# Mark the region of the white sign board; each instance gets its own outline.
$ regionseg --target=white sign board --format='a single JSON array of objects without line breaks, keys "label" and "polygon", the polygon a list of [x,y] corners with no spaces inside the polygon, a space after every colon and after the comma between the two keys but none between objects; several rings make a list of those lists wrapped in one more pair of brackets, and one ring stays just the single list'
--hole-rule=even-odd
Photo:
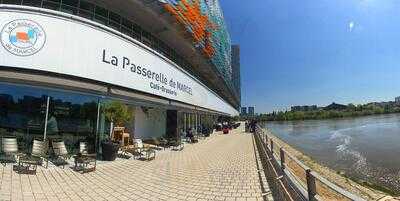
[{"label": "white sign board", "polygon": [[58,17],[27,13],[0,11],[1,44],[0,49],[0,66],[4,66],[38,70],[57,73],[95,80],[152,94],[233,115],[238,115],[237,111],[225,101],[213,93],[207,88],[170,63],[151,52],[123,38],[96,27],[72,20]]}]

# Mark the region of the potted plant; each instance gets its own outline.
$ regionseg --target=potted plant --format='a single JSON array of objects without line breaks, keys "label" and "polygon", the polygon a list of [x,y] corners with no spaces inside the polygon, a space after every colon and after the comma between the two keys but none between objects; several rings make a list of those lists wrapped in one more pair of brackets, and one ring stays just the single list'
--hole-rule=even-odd
[{"label": "potted plant", "polygon": [[119,143],[111,140],[112,139],[105,139],[105,140],[101,142],[102,152],[102,159],[106,161],[113,161],[116,159],[119,148]]},{"label": "potted plant", "polygon": [[106,103],[104,108],[103,111],[108,122],[109,120],[110,124],[110,133],[109,138],[101,142],[103,160],[110,161],[112,161],[116,159],[119,148],[120,145],[118,141],[112,141],[111,137],[114,129],[114,126],[120,127],[122,126],[131,120],[133,116],[133,113],[128,106],[118,101],[113,101]]}]

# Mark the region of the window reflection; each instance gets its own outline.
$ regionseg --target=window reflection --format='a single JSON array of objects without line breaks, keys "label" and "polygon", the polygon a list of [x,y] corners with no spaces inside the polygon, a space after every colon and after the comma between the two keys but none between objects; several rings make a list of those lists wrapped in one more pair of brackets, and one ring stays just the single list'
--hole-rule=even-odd
[{"label": "window reflection", "polygon": [[45,139],[44,132],[47,104],[47,97],[50,97],[47,124],[46,138],[51,142],[54,140],[62,140],[66,143],[67,148],[70,153],[77,153],[80,141],[85,141],[94,146],[89,148],[95,149],[96,139],[98,97],[89,95],[31,87],[19,85],[5,84],[0,84],[0,137],[9,136],[17,137],[20,151],[26,152],[30,150],[33,139]]},{"label": "window reflection", "polygon": [[97,116],[98,98],[93,96],[64,92],[49,92],[50,100],[47,128],[47,137],[51,140],[63,140],[70,152],[74,153],[78,151],[79,142],[84,141],[89,142],[88,144],[94,145],[96,141],[96,130]]},{"label": "window reflection", "polygon": [[36,88],[5,84],[0,84],[0,137],[12,136],[17,137],[19,149],[21,151],[28,151],[34,138],[43,138],[44,129],[46,106],[46,101],[47,97],[45,91],[38,88]]}]

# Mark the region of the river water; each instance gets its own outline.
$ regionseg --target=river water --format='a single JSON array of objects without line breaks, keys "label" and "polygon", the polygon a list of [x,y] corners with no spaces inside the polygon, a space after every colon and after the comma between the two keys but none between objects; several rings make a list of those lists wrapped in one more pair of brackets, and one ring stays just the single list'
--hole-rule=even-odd
[{"label": "river water", "polygon": [[292,146],[320,163],[338,171],[344,172],[347,176],[385,186],[400,193],[400,114],[391,114],[387,115],[381,115],[353,118],[326,120],[316,120],[281,122],[266,122],[265,126],[271,130],[275,135]]}]

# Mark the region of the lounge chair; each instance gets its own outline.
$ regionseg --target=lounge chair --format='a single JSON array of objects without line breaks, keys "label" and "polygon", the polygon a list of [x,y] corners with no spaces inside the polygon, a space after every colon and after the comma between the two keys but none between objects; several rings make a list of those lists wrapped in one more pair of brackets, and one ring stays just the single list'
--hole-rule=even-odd
[{"label": "lounge chair", "polygon": [[80,142],[80,152],[75,156],[74,157],[74,161],[75,165],[74,169],[77,171],[82,171],[82,173],[90,172],[96,170],[97,159],[96,161],[97,154],[95,153],[89,153],[89,148],[87,142]]},{"label": "lounge chair", "polygon": [[168,145],[169,144],[168,140],[162,137],[159,139],[160,143],[160,147],[161,145],[164,149],[165,151],[165,149]]},{"label": "lounge chair", "polygon": [[152,137],[152,138],[144,140],[142,141],[147,144],[153,145],[159,150],[164,149],[165,151],[166,145],[167,147],[168,141],[166,139],[162,138],[158,138]]},{"label": "lounge chair", "polygon": [[130,134],[125,132],[125,127],[114,127],[114,128],[111,140],[120,142],[121,146],[125,146],[129,144],[130,136]]},{"label": "lounge chair", "polygon": [[56,166],[62,165],[63,167],[64,168],[66,164],[68,164],[67,160],[71,158],[71,156],[68,152],[65,145],[64,141],[60,141],[58,142],[54,142],[52,143],[53,147],[54,155],[55,157],[53,161],[53,164],[58,165]]},{"label": "lounge chair", "polygon": [[2,138],[2,148],[0,156],[0,161],[5,167],[6,165],[6,163],[16,163],[16,156],[18,156],[18,148],[17,139],[13,137],[6,137]]},{"label": "lounge chair", "polygon": [[191,139],[192,143],[198,143],[199,141],[199,136],[198,135],[194,135]]},{"label": "lounge chair", "polygon": [[172,150],[179,151],[183,150],[184,148],[184,143],[182,139],[170,139],[169,142],[169,146],[173,147],[172,148]]},{"label": "lounge chair", "polygon": [[126,150],[127,152],[132,154],[134,157],[135,158],[143,158],[146,160],[150,160],[155,159],[156,153],[154,149],[146,146],[145,147],[141,139],[134,139],[134,145],[133,147]]},{"label": "lounge chair", "polygon": [[[48,166],[48,162],[49,156],[47,153],[48,146],[47,145],[47,141],[37,140],[35,139],[33,142],[32,150],[30,154],[27,154],[19,157],[18,164],[18,170],[19,172],[24,171],[33,171],[36,175],[37,166],[40,165],[46,164],[45,167],[46,169]],[[33,169],[32,170],[29,168],[33,167]]]}]

